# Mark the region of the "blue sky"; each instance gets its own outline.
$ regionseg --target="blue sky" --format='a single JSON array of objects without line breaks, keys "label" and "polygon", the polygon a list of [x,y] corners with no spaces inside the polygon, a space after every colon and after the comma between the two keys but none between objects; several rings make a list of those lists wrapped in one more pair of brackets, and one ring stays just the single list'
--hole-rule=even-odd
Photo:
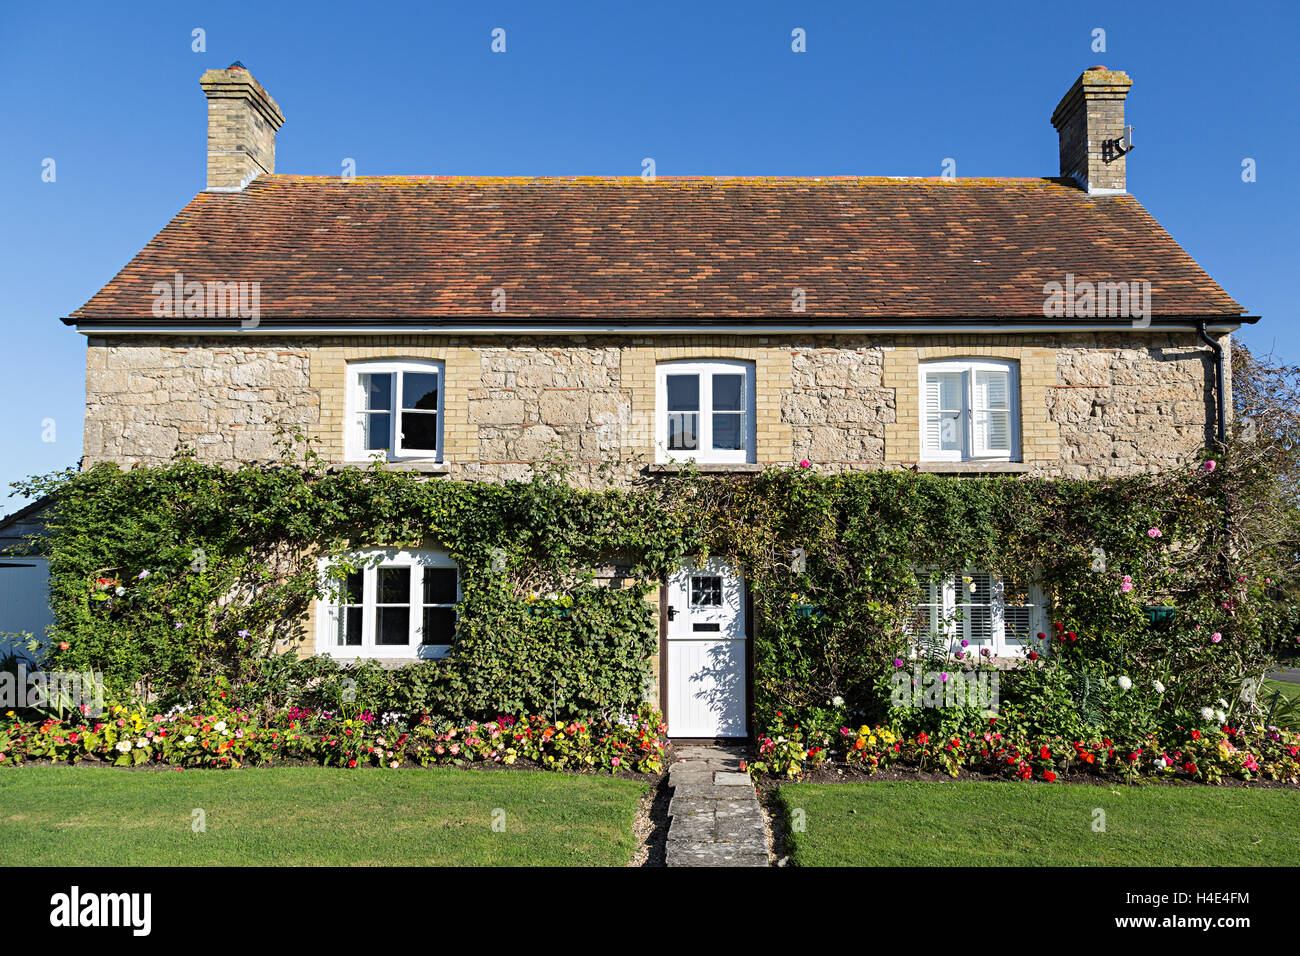
[{"label": "blue sky", "polygon": [[[84,338],[58,322],[102,286],[204,185],[206,104],[197,82],[203,70],[242,60],[288,116],[277,142],[279,172],[338,174],[351,157],[360,173],[639,175],[643,157],[654,157],[658,175],[939,175],[944,158],[955,158],[958,176],[1057,175],[1057,141],[1048,116],[1073,79],[1093,63],[1127,71],[1135,82],[1126,107],[1138,143],[1128,162],[1129,189],[1211,275],[1263,323],[1242,333],[1251,347],[1300,363],[1300,341],[1290,287],[1300,270],[1300,197],[1286,179],[1300,150],[1295,52],[1300,46],[1300,7],[1292,3],[1130,3],[1096,16],[1074,5],[1031,3],[878,4],[825,2],[565,3],[193,3],[136,1],[131,3],[10,4],[0,40],[7,78],[0,91],[0,282],[4,348],[0,350],[0,483],[75,464],[81,454]],[[807,53],[791,52],[794,28],[806,30]],[[506,30],[506,53],[491,52],[491,32]],[[1242,161],[1255,159],[1257,181],[1242,182]],[[205,30],[206,52],[192,51],[195,28]],[[1096,28],[1105,30],[1106,52],[1092,51]],[[41,181],[45,159],[54,159],[55,181]],[[19,505],[0,498],[0,514]]]}]

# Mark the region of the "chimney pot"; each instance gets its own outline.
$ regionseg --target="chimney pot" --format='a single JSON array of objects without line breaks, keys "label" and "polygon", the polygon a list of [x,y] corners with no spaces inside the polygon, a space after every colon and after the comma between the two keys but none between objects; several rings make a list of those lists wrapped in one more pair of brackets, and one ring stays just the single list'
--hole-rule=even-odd
[{"label": "chimney pot", "polygon": [[242,63],[237,61],[224,70],[207,70],[199,82],[208,101],[207,188],[217,191],[239,191],[259,175],[275,173],[275,133],[286,121],[280,108]]},{"label": "chimney pot", "polygon": [[1125,125],[1124,103],[1133,82],[1125,72],[1107,70],[1104,66],[1092,66],[1077,79],[1054,110],[1051,120],[1059,135],[1060,175],[1075,182],[1091,194],[1126,193],[1126,157],[1121,145]]}]

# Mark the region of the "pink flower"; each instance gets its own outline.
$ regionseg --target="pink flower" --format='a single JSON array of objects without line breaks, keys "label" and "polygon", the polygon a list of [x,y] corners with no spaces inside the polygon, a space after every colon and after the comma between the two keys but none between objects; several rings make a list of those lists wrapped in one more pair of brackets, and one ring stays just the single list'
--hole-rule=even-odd
[{"label": "pink flower", "polygon": [[1130,575],[1124,575],[1121,584],[1121,591],[1125,593],[1131,592],[1134,586]]},{"label": "pink flower", "polygon": [[904,661],[900,658],[895,658],[894,663],[894,667],[899,668],[903,667]]},{"label": "pink flower", "polygon": [[1211,637],[1211,641],[1216,644],[1220,642],[1222,638],[1221,632],[1215,632]]},{"label": "pink flower", "polygon": [[807,469],[811,467],[811,463],[808,459],[804,458],[799,463],[799,467],[803,469]]},{"label": "pink flower", "polygon": [[1207,460],[1204,464],[1204,468],[1207,472],[1211,472],[1215,470],[1217,466],[1216,460]]},{"label": "pink flower", "polygon": [[621,759],[616,756],[611,759],[611,763],[615,768],[621,764]]},{"label": "pink flower", "polygon": [[1158,538],[1162,536],[1162,532],[1156,527],[1151,527],[1147,533],[1150,538]]}]

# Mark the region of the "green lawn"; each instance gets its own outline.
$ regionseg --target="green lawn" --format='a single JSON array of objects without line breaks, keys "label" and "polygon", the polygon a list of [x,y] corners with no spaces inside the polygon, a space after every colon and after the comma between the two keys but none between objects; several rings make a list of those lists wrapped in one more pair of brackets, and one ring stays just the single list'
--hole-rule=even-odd
[{"label": "green lawn", "polygon": [[[447,769],[371,771],[307,768],[246,769],[237,771],[129,772],[91,767],[32,766],[0,771],[0,865],[625,865],[634,850],[633,819],[646,785],[631,780],[540,772],[484,772]],[[207,832],[193,832],[196,808],[204,811]]]},{"label": "green lawn", "polygon": [[[1300,791],[1205,787],[1053,785],[1005,783],[882,782],[834,784],[793,784],[780,788],[779,798],[792,822],[802,809],[805,831],[788,833],[791,862],[806,866],[860,865],[1011,866],[1149,865],[1153,866],[1230,865],[1300,865]],[[1093,831],[1094,809],[1104,810],[1105,833]]]},{"label": "green lawn", "polygon": [[[1272,708],[1274,722],[1280,726],[1295,727],[1300,726],[1300,722],[1296,718],[1300,711],[1300,684],[1279,681],[1266,678],[1261,684],[1259,698],[1263,711],[1266,715]],[[1281,697],[1274,708],[1274,692],[1281,692]]]}]

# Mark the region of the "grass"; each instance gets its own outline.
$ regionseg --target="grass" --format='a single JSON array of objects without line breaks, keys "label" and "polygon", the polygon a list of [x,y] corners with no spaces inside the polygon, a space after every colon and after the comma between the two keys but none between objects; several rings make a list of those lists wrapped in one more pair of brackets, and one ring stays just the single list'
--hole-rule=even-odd
[{"label": "grass", "polygon": [[[1273,708],[1273,722],[1281,726],[1296,727],[1300,725],[1300,685],[1266,678],[1261,684],[1259,692],[1259,702],[1265,715]],[[1277,692],[1282,693],[1274,709],[1274,697]]]},{"label": "grass", "polygon": [[[788,833],[788,846],[793,864],[805,866],[866,865],[975,866],[1009,865],[1084,866],[1127,865],[1167,866],[1300,865],[1300,833],[1294,824],[1300,813],[1300,790],[1145,786],[1044,785],[989,782],[878,782],[833,784],[793,784],[780,788],[779,799],[789,820],[794,809],[803,810],[805,831]],[[1097,809],[1104,811],[1105,832],[1093,830]]]},{"label": "grass", "polygon": [[[319,768],[275,768],[232,771],[128,772],[92,767],[31,766],[0,771],[0,865],[625,865],[634,850],[633,819],[646,785],[632,780],[541,772],[485,772],[448,769],[359,771]],[[203,810],[207,832],[194,832],[195,810]]]}]

